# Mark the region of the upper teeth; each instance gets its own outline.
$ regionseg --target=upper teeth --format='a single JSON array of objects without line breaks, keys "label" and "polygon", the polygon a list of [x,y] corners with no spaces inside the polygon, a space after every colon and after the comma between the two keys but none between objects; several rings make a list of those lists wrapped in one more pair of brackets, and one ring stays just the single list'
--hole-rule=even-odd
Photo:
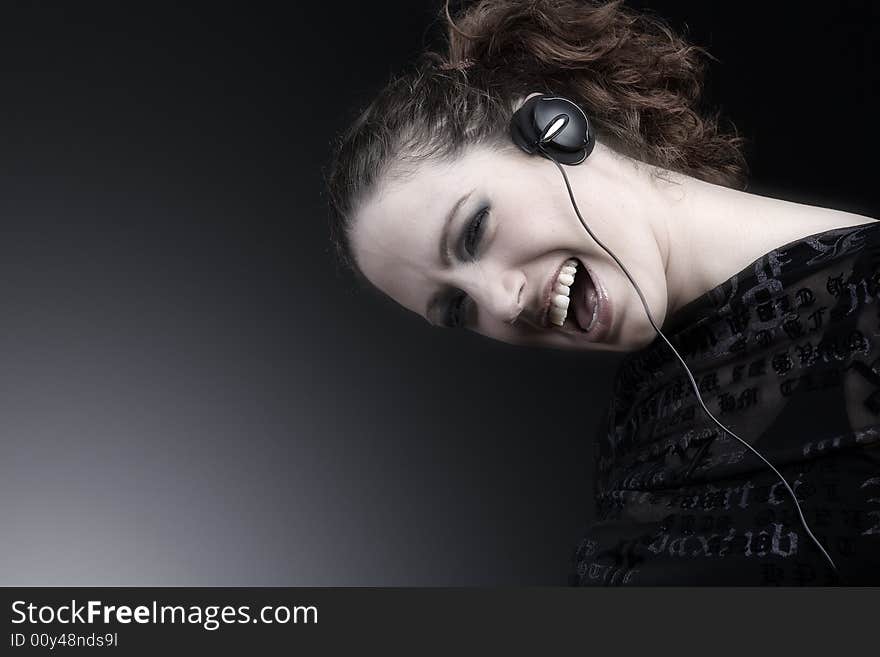
[{"label": "upper teeth", "polygon": [[549,314],[549,318],[552,323],[558,326],[562,326],[566,318],[570,301],[569,297],[570,287],[573,283],[578,264],[577,259],[569,259],[564,264],[560,271],[551,294],[551,304]]}]

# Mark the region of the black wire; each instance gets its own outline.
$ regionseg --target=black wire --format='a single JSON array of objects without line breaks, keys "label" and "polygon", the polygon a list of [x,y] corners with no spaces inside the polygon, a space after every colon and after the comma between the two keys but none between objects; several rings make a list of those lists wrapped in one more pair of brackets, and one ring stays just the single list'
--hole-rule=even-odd
[{"label": "black wire", "polygon": [[[804,529],[830,564],[835,573],[839,576],[839,572],[833,560],[825,549],[809,528],[794,491],[779,471],[757,450],[718,421],[708,409],[703,401],[693,376],[684,360],[655,323],[647,303],[640,289],[626,268],[614,254],[594,235],[581,215],[574,196],[568,177],[560,163],[544,149],[543,144],[539,140],[537,147],[543,155],[554,163],[562,175],[572,204],[576,214],[582,225],[593,240],[615,260],[632,284],[643,304],[649,320],[654,329],[676,356],[684,368],[700,404],[704,411],[719,427],[738,440],[762,460],[778,477],[788,491],[794,503]],[[696,464],[696,460],[685,475],[689,477]]]}]

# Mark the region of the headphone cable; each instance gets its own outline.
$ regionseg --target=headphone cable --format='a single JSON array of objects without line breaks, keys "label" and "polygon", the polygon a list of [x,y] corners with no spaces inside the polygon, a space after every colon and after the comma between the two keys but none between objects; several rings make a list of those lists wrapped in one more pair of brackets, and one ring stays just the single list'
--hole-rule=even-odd
[{"label": "headphone cable", "polygon": [[804,516],[794,491],[783,476],[772,463],[753,447],[718,421],[705,405],[691,372],[683,358],[657,326],[653,318],[647,303],[640,289],[626,268],[614,254],[594,235],[581,215],[567,175],[560,163],[543,148],[542,140],[536,145],[539,150],[556,165],[563,177],[572,205],[579,220],[592,239],[604,250],[609,254],[620,267],[634,287],[644,307],[651,325],[676,356],[684,368],[700,404],[707,415],[723,430],[735,438],[763,461],[778,477],[788,491],[794,503],[801,522],[806,532],[830,564],[834,572],[839,576],[839,572],[836,565],[831,557],[810,529]]}]

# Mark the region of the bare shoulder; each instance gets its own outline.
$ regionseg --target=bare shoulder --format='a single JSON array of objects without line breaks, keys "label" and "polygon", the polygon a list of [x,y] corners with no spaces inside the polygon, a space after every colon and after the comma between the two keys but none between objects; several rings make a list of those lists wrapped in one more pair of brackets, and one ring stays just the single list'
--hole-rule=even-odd
[{"label": "bare shoulder", "polygon": [[774,220],[785,233],[789,241],[830,230],[854,227],[878,221],[876,218],[861,214],[817,206],[787,202],[777,206],[778,213]]}]

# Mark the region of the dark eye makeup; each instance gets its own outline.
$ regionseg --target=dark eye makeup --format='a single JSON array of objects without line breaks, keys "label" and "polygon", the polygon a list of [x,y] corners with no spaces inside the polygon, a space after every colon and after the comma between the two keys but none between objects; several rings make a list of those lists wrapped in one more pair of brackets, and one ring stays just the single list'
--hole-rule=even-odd
[{"label": "dark eye makeup", "polygon": [[[489,211],[489,207],[483,207],[474,215],[465,228],[459,243],[461,247],[460,251],[469,259],[474,259],[477,254],[479,245],[484,232]],[[465,326],[467,313],[471,300],[462,292],[457,292],[447,305],[444,315],[443,327],[452,328],[461,328]]]},{"label": "dark eye makeup", "polygon": [[488,214],[488,208],[483,208],[472,218],[464,232],[464,249],[466,254],[473,258],[476,254],[476,250],[485,227],[485,220]]},{"label": "dark eye makeup", "polygon": [[464,318],[467,299],[466,295],[462,293],[457,293],[448,304],[444,316],[443,326],[446,328],[462,328],[465,323]]}]

